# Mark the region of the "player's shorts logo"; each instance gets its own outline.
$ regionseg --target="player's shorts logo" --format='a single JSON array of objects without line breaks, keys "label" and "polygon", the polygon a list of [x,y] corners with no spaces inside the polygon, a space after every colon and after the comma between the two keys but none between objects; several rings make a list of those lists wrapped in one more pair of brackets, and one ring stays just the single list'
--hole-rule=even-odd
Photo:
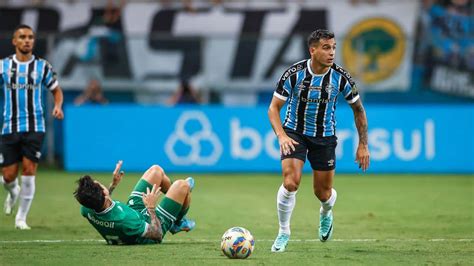
[{"label": "player's shorts logo", "polygon": [[350,29],[343,42],[343,59],[344,65],[351,73],[362,81],[367,84],[375,83],[391,76],[398,68],[402,62],[405,53],[406,41],[405,36],[400,26],[390,19],[377,17],[365,19],[356,24]]},{"label": "player's shorts logo", "polygon": [[216,134],[212,130],[212,126],[208,118],[203,112],[195,111],[186,111],[181,115],[176,123],[175,130],[169,137],[165,144],[165,151],[169,159],[176,165],[212,165],[216,163],[222,154],[223,149],[220,141]]}]

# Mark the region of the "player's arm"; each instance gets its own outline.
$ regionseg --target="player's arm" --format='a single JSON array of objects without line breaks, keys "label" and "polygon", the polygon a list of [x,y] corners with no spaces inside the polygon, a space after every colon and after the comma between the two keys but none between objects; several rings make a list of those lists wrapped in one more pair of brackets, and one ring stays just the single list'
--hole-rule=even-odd
[{"label": "player's arm", "polygon": [[64,114],[62,109],[63,101],[63,94],[62,90],[59,85],[57,87],[51,91],[53,95],[54,101],[54,105],[52,114],[56,119],[60,119],[60,120],[64,118]]},{"label": "player's arm", "polygon": [[363,106],[360,98],[356,101],[350,105],[352,109],[354,114],[354,118],[359,137],[359,142],[356,154],[356,158],[355,161],[359,164],[359,168],[361,168],[364,172],[368,169],[370,162],[370,155],[368,147],[368,124],[365,110]]},{"label": "player's arm", "polygon": [[144,204],[150,217],[150,223],[143,237],[150,239],[155,240],[161,243],[163,235],[162,229],[161,227],[161,223],[156,214],[155,210],[157,201],[161,193],[161,187],[157,187],[155,183],[151,191],[147,187],[147,193],[142,195]]},{"label": "player's arm", "polygon": [[119,184],[122,179],[122,178],[124,175],[124,171],[122,171],[120,170],[123,163],[123,161],[121,160],[119,160],[116,165],[116,167],[114,171],[113,172],[113,178],[112,182],[109,186],[108,191],[109,189],[109,194],[111,195],[114,190],[118,184]]},{"label": "player's arm", "polygon": [[280,153],[285,155],[289,154],[293,151],[295,151],[295,145],[299,143],[290,138],[285,132],[282,126],[281,122],[280,111],[285,103],[286,102],[282,100],[275,96],[273,96],[271,103],[268,110],[268,114],[271,125],[278,139],[280,148]]}]

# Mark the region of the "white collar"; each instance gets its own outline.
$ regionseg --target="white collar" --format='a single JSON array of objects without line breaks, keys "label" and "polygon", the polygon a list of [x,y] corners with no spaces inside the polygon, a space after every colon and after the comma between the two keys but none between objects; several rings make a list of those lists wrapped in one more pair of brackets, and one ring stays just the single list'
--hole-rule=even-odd
[{"label": "white collar", "polygon": [[102,211],[97,213],[97,212],[95,213],[101,215],[105,214],[111,210],[113,207],[114,209],[115,203],[112,199],[112,203],[109,207]]},{"label": "white collar", "polygon": [[23,62],[24,61],[19,61],[16,56],[16,54],[14,54],[13,57],[13,61],[14,61],[18,64],[28,64],[32,62],[34,59],[35,61],[35,57],[33,54],[29,61]]},{"label": "white collar", "polygon": [[307,62],[307,66],[308,70],[312,76],[323,76],[327,74],[331,69],[331,67],[328,68],[328,71],[322,74],[317,74],[313,73],[312,69],[311,68],[311,60],[310,58]]}]

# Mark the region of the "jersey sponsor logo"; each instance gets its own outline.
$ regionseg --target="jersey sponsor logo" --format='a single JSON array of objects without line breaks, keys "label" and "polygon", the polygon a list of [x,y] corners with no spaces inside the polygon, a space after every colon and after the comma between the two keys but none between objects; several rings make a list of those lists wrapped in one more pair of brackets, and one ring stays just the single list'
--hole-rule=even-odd
[{"label": "jersey sponsor logo", "polygon": [[12,83],[10,84],[6,84],[6,86],[8,89],[15,90],[22,89],[31,90],[35,89],[35,85],[33,84],[22,84],[16,83]]},{"label": "jersey sponsor logo", "polygon": [[296,65],[298,66],[293,66],[286,71],[282,77],[281,80],[284,81],[290,76],[298,71],[302,70],[303,69],[303,65],[301,64]]},{"label": "jersey sponsor logo", "polygon": [[113,222],[99,220],[97,219],[89,213],[88,212],[87,217],[92,223],[93,223],[100,226],[110,228],[114,228],[115,223]]},{"label": "jersey sponsor logo", "polygon": [[[365,83],[370,84],[378,82],[388,78],[393,75],[401,64],[404,58],[406,43],[405,36],[400,26],[391,19],[378,17],[374,17],[363,20],[352,27],[347,34],[343,43],[343,62],[347,69]],[[339,68],[344,74],[348,73],[341,68]]]},{"label": "jersey sponsor logo", "polygon": [[327,103],[335,101],[332,99],[313,99],[304,97],[300,97],[300,99],[302,102],[313,103]]}]

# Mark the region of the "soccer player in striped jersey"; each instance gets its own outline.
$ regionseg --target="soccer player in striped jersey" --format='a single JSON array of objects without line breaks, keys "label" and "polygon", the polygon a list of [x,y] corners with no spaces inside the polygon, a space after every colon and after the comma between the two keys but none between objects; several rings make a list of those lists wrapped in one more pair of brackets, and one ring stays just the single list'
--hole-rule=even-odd
[{"label": "soccer player in striped jersey", "polygon": [[[46,128],[45,127],[44,112],[42,102],[43,88],[53,93],[54,101],[52,116],[58,119],[63,119],[62,105],[63,101],[63,94],[51,65],[45,60],[34,56],[32,52],[35,42],[35,35],[30,26],[20,24],[14,31],[12,43],[15,48],[15,54],[0,60],[0,83],[4,96],[3,125],[0,138],[0,161],[3,177],[1,181],[8,193],[4,206],[4,211],[7,215],[11,214],[16,201],[20,199],[18,211],[15,220],[15,227],[22,230],[31,229],[25,222],[35,193],[35,178]],[[17,179],[20,161],[22,163],[21,182],[21,191]]]},{"label": "soccer player in striped jersey", "polygon": [[[332,209],[335,203],[337,195],[336,191],[333,187],[333,180],[335,172],[335,149],[337,144],[335,111],[338,96],[342,95],[353,110],[355,122],[359,137],[359,143],[356,154],[356,161],[364,172],[369,167],[368,130],[366,114],[357,90],[355,83],[347,71],[334,63],[336,45],[334,34],[327,30],[316,30],[308,37],[308,43],[310,58],[296,63],[286,70],[279,80],[268,111],[269,118],[280,145],[283,182],[279,189],[277,196],[277,204],[279,224],[279,233],[271,248],[271,252],[284,252],[291,234],[290,227],[291,215],[295,205],[296,193],[300,183],[303,167],[307,157],[313,170],[313,187],[314,193],[321,203],[320,214],[319,239],[324,242],[331,237],[333,230],[333,218]],[[286,102],[287,106],[284,119],[281,123],[280,111]]]},{"label": "soccer player in striped jersey", "polygon": [[[138,181],[125,204],[111,198],[111,194],[122,178],[124,173],[120,170],[123,162],[119,160],[113,173],[113,179],[108,189],[99,182],[94,180],[88,175],[81,177],[78,181],[78,187],[74,193],[75,197],[81,205],[81,213],[109,244],[152,244],[161,243],[165,234],[169,231],[173,234],[183,231],[191,231],[195,225],[194,221],[186,219],[185,215],[189,209],[191,197],[191,192],[194,186],[194,180],[191,176],[184,180],[177,180],[172,183],[162,168],[156,165],[149,168]],[[157,201],[161,192],[166,194],[157,207]]]}]

